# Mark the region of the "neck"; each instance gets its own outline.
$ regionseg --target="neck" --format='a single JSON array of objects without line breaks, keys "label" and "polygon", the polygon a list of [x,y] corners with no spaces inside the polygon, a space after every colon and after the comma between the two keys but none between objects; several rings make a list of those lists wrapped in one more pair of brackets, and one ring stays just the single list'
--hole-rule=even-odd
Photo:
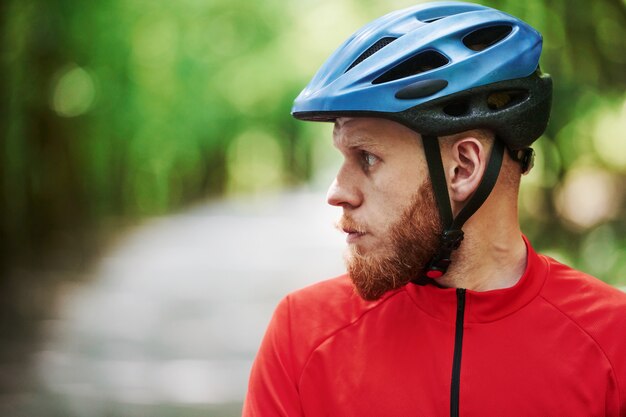
[{"label": "neck", "polygon": [[458,250],[453,255],[449,271],[437,281],[445,287],[462,288],[477,291],[485,291],[511,287],[517,283],[525,270],[527,258],[526,248],[518,225],[516,220],[512,222],[507,219],[494,220],[494,216],[482,217],[478,216],[465,224],[466,238]]}]

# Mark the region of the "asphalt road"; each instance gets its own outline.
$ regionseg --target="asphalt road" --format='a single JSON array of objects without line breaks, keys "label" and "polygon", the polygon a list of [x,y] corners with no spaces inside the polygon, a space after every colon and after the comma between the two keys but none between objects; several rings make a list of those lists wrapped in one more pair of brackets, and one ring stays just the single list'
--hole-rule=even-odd
[{"label": "asphalt road", "polygon": [[150,220],[130,231],[101,260],[83,284],[67,284],[56,317],[46,322],[44,344],[34,356],[35,373],[49,405],[43,415],[77,417],[124,416],[231,416],[239,415],[252,361],[275,305],[287,292],[343,272],[343,237],[333,226],[339,211],[326,205],[323,194],[298,191],[260,198],[244,198],[198,206],[180,214]]}]

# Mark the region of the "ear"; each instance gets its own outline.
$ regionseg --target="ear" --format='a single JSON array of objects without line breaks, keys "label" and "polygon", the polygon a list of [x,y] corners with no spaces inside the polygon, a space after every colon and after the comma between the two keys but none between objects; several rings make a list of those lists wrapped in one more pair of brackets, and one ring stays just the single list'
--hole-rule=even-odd
[{"label": "ear", "polygon": [[450,154],[447,159],[446,174],[448,178],[449,190],[449,194],[453,210],[459,203],[463,203],[471,197],[477,188],[481,181],[486,168],[488,154],[486,149],[482,142],[471,136],[467,136],[456,141],[449,149]]}]

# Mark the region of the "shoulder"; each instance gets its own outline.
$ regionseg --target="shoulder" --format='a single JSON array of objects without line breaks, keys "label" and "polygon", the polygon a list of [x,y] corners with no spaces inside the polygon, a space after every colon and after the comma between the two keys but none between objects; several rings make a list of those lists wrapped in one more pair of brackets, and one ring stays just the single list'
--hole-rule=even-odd
[{"label": "shoulder", "polygon": [[589,337],[588,338],[602,350],[626,384],[626,328],[626,293],[587,274],[564,265],[548,257],[542,256],[542,260],[548,264],[548,274],[544,287],[541,292],[541,297],[561,313],[565,319],[570,321]]},{"label": "shoulder", "polygon": [[286,297],[289,301],[292,314],[301,314],[308,316],[314,312],[317,317],[322,317],[323,321],[329,321],[337,324],[352,320],[363,312],[375,306],[379,302],[371,302],[365,301],[358,296],[348,275],[345,274],[338,277],[323,281],[293,292]]},{"label": "shoulder", "polygon": [[359,297],[355,291],[352,282],[346,274],[338,277],[323,281],[304,288],[287,295],[280,304],[278,309],[288,309],[291,325],[306,329],[310,338],[326,338],[332,333],[359,320],[364,314],[378,306],[392,296],[394,292],[387,294],[377,301],[366,301]]},{"label": "shoulder", "polygon": [[338,277],[317,283],[289,294],[278,304],[268,331],[283,334],[283,348],[288,344],[294,361],[294,369],[301,369],[311,354],[324,342],[340,331],[358,323],[364,315],[380,306],[401,290],[393,291],[374,301],[366,301],[360,298],[355,291],[351,281],[346,274]]},{"label": "shoulder", "polygon": [[299,381],[310,357],[323,343],[342,330],[359,323],[362,317],[402,291],[397,290],[384,295],[380,300],[368,302],[361,299],[356,293],[348,276],[345,275],[321,282],[291,293],[282,299],[275,310],[256,357],[251,372],[244,410],[244,415],[253,415],[256,411],[260,415],[302,415],[299,388]]},{"label": "shoulder", "polygon": [[574,317],[594,316],[601,312],[615,318],[617,320],[622,319],[626,324],[626,293],[590,275],[560,263],[549,257],[540,255],[541,259],[548,265],[548,274],[542,294],[543,297]]}]

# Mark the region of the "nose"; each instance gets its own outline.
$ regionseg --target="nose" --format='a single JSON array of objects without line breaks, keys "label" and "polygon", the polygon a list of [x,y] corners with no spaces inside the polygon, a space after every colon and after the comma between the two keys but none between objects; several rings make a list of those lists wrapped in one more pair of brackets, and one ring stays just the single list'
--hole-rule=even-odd
[{"label": "nose", "polygon": [[338,173],[336,178],[330,186],[327,193],[327,200],[328,204],[345,208],[354,208],[358,207],[362,204],[363,196],[354,180],[347,170],[345,166],[343,166]]}]

